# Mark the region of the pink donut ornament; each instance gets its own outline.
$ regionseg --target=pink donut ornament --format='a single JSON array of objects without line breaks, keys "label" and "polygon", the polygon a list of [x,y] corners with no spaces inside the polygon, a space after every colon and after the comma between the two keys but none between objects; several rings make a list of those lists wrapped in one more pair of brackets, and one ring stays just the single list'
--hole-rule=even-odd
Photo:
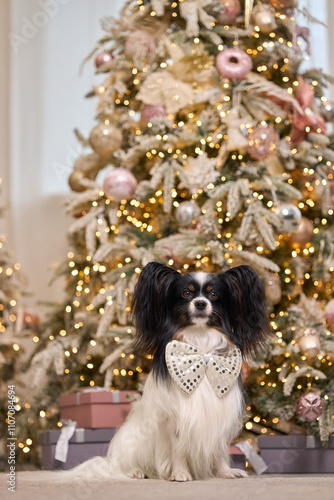
[{"label": "pink donut ornament", "polygon": [[219,53],[216,58],[216,68],[218,73],[221,77],[231,79],[240,80],[246,77],[251,70],[253,66],[252,58],[245,52],[240,49],[236,48],[228,48]]}]

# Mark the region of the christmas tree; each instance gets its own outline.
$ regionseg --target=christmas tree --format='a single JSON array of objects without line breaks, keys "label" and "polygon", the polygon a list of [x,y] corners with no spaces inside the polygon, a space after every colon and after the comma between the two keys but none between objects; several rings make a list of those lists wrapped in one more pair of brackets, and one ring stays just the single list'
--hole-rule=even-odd
[{"label": "christmas tree", "polygon": [[[130,309],[131,297],[140,271],[150,260],[165,263],[183,273],[195,271],[215,272],[244,263],[253,266],[265,284],[274,337],[265,358],[244,366],[244,378],[248,377],[249,402],[246,429],[266,433],[269,427],[283,430],[286,420],[326,439],[333,428],[333,276],[333,171],[334,155],[331,139],[326,133],[326,122],[331,120],[330,105],[323,92],[330,79],[319,70],[299,70],[309,46],[307,29],[297,25],[298,0],[243,1],[235,0],[139,0],[126,2],[119,19],[108,17],[101,22],[106,34],[94,50],[98,84],[87,94],[97,101],[96,124],[87,137],[76,131],[84,153],[75,163],[68,183],[76,194],[67,202],[67,213],[74,217],[69,232],[70,252],[56,274],[66,277],[65,300],[51,313],[32,363],[35,372],[34,391],[36,395],[29,410],[32,429],[39,420],[50,426],[57,421],[57,395],[84,385],[102,385],[107,388],[135,388],[150,366],[150,358],[138,358],[131,348],[135,332]],[[308,16],[304,9],[298,14]]]},{"label": "christmas tree", "polygon": [[[27,360],[28,352],[32,347],[34,342],[38,342],[38,336],[39,318],[34,310],[24,308],[24,297],[27,292],[27,286],[26,279],[21,270],[21,265],[15,260],[12,252],[8,250],[8,246],[5,235],[0,233],[0,390],[1,437],[8,436],[8,422],[7,418],[8,404],[8,394],[9,386],[14,387],[15,397],[14,401],[16,412],[20,411],[22,407],[21,395],[26,389],[22,374]],[[25,453],[30,451],[29,445],[30,441],[28,437],[26,442],[20,444]],[[5,209],[1,208],[0,217],[4,216]],[[3,450],[8,450],[5,445]]]}]

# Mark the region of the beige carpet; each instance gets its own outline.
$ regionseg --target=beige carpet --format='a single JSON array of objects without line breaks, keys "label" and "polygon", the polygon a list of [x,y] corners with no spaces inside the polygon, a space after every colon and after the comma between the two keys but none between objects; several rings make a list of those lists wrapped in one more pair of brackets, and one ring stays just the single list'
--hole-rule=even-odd
[{"label": "beige carpet", "polygon": [[18,472],[16,480],[16,493],[8,492],[6,482],[7,478],[5,474],[0,474],[0,499],[31,500],[334,500],[334,475],[300,476],[273,476],[264,475],[260,477],[252,475],[246,479],[197,481],[186,483],[172,483],[164,481],[152,480],[108,481],[96,485],[87,484],[62,486],[31,482],[31,478],[37,473],[31,472],[29,483],[25,480],[27,473],[22,476]]}]

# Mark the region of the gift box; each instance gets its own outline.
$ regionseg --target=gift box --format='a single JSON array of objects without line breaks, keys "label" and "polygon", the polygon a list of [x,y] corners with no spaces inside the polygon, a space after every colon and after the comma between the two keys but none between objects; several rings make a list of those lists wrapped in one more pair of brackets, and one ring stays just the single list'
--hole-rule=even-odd
[{"label": "gift box", "polygon": [[[42,469],[48,470],[57,469],[68,470],[78,465],[95,456],[106,456],[108,450],[109,444],[117,429],[106,428],[102,429],[85,429],[77,428],[69,441],[66,462],[61,462],[55,458],[56,447],[62,430],[51,430],[40,433],[39,438],[41,449],[41,461]],[[231,459],[231,467],[245,469],[245,458],[243,454],[237,447],[232,445],[229,448]]]},{"label": "gift box", "polygon": [[261,455],[268,467],[266,473],[334,473],[334,436],[330,437],[327,447],[323,447],[319,438],[312,436],[258,436],[258,443]]},{"label": "gift box", "polygon": [[41,448],[41,461],[42,469],[57,469],[68,470],[78,465],[95,456],[106,456],[110,441],[117,430],[111,428],[97,429],[87,429],[77,428],[69,441],[66,463],[55,459],[56,446],[62,430],[51,430],[40,433],[39,437],[39,441]]},{"label": "gift box", "polygon": [[137,395],[138,391],[114,391],[94,390],[88,389],[71,394],[61,395],[58,399],[60,410],[60,419],[69,419],[77,422],[77,426],[83,428],[112,428],[119,427],[124,421],[131,409],[133,395]]},{"label": "gift box", "polygon": [[246,469],[246,462],[245,457],[242,451],[235,446],[230,444],[229,448],[229,452],[231,461],[230,466],[232,468],[238,468],[244,470]]}]

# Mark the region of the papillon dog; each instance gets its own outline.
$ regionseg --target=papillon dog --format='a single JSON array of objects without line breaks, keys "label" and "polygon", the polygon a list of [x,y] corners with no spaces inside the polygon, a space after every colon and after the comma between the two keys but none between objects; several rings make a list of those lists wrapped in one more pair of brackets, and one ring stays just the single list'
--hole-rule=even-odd
[{"label": "papillon dog", "polygon": [[153,368],[147,378],[141,399],[135,402],[131,412],[112,440],[106,458],[92,459],[73,470],[72,477],[90,478],[153,478],[174,481],[187,481],[214,477],[227,478],[246,477],[246,471],[230,468],[228,445],[238,436],[242,427],[243,395],[240,372],[242,359],[251,356],[264,346],[269,329],[264,291],[260,279],[251,267],[242,265],[216,275],[199,272],[184,275],[160,263],[151,262],[143,268],[134,291],[132,307],[136,328],[136,347],[139,352],[153,355]]}]

